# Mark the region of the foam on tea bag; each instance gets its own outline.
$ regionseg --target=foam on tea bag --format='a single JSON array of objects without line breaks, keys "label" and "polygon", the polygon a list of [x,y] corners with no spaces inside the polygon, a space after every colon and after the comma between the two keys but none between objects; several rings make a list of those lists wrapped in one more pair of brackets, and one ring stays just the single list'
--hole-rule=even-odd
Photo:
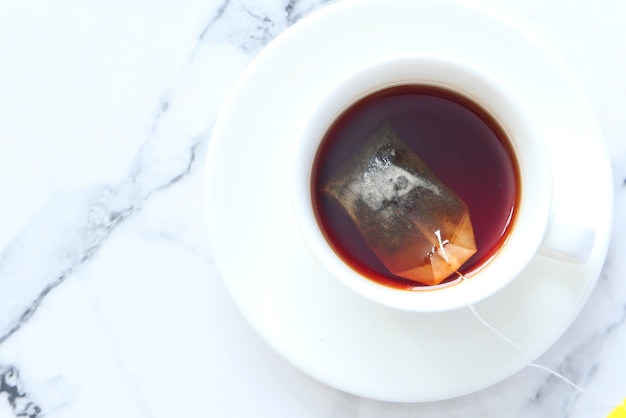
[{"label": "foam on tea bag", "polygon": [[390,127],[386,124],[365,142],[361,150],[336,173],[325,187],[325,191],[339,201],[371,249],[392,274],[428,285],[439,284],[462,266],[477,250],[468,208],[456,194],[446,187],[415,153],[406,145]]}]

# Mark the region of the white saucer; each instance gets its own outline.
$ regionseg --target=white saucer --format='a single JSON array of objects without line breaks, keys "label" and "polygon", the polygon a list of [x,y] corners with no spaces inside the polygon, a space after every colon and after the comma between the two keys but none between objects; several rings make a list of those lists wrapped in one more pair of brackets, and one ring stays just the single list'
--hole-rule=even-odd
[{"label": "white saucer", "polygon": [[612,177],[603,139],[590,108],[570,74],[548,49],[513,23],[478,6],[454,1],[421,0],[344,0],[302,20],[273,41],[249,66],[227,102],[213,133],[208,154],[206,191],[208,226],[214,256],[234,301],[259,334],[279,353],[298,368],[326,384],[357,395],[389,401],[427,401],[455,397],[485,388],[521,370],[529,360],[483,325],[467,309],[435,314],[412,314],[381,307],[351,292],[330,276],[316,260],[301,237],[290,209],[287,181],[291,144],[316,97],[336,80],[385,55],[438,54],[464,60],[487,69],[536,107],[552,155],[555,178],[554,208],[595,229],[597,243],[590,259],[586,265],[571,265],[538,255],[511,285],[475,307],[482,317],[527,351],[533,359],[552,345],[575,319],[596,282],[607,251],[612,211]]}]

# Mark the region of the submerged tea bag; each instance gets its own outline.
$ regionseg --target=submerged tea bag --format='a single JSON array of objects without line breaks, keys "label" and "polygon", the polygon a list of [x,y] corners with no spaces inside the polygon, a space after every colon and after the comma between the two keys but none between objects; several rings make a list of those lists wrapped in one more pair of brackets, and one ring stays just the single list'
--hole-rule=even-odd
[{"label": "submerged tea bag", "polygon": [[468,209],[456,194],[446,187],[413,151],[386,124],[364,143],[357,155],[332,177],[324,190],[339,201],[371,249],[392,274],[428,285],[439,284],[453,273],[477,251]]}]

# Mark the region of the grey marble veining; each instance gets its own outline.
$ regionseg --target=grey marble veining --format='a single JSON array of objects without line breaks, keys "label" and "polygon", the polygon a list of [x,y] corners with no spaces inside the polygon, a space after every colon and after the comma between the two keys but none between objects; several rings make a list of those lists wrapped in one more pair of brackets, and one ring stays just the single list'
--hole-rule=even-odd
[{"label": "grey marble veining", "polygon": [[253,55],[257,53],[280,33],[303,17],[329,2],[329,0],[316,1],[316,0],[291,1],[271,3],[229,0],[221,3],[200,36],[203,41],[214,43],[227,43],[241,49],[245,52]]},{"label": "grey marble veining", "polygon": [[18,371],[12,367],[2,369],[0,366],[0,393],[6,396],[6,399],[14,414],[18,417],[38,418],[41,412],[41,408],[31,401],[24,390],[20,381]]}]

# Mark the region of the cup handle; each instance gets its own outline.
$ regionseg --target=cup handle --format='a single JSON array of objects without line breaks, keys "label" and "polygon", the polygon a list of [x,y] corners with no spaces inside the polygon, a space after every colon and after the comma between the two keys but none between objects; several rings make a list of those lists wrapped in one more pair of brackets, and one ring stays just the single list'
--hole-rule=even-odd
[{"label": "cup handle", "polygon": [[549,222],[548,228],[539,249],[539,253],[560,260],[578,264],[582,264],[586,262],[591,254],[595,240],[595,231],[590,227],[570,222],[558,216],[552,215]]}]

